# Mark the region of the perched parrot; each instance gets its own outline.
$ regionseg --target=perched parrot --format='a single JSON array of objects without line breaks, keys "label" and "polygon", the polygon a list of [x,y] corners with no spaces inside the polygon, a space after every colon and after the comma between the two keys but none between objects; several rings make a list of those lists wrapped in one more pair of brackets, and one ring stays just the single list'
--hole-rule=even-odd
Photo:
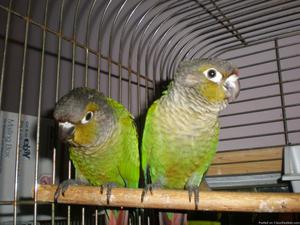
[{"label": "perched parrot", "polygon": [[[207,59],[196,59],[181,62],[177,70],[173,80],[161,97],[152,104],[147,113],[142,142],[142,166],[147,184],[146,191],[153,188],[182,189],[188,190],[190,200],[194,193],[196,208],[199,200],[199,186],[208,168],[211,163],[217,149],[220,128],[218,118],[219,112],[227,106],[229,101],[233,100],[239,95],[239,89],[238,70],[235,66],[228,62],[217,58],[209,58]],[[183,214],[160,213],[160,224],[187,224],[187,216]],[[151,180],[150,185],[149,176]]]},{"label": "perched parrot", "polygon": [[[57,196],[65,191],[69,185],[86,183],[90,185],[105,187],[109,196],[111,188],[115,186],[122,187],[137,188],[139,177],[139,160],[138,141],[135,124],[131,115],[124,106],[112,99],[107,97],[93,89],[83,87],[74,89],[60,99],[57,103],[54,112],[54,118],[59,122],[59,137],[70,145],[69,149],[70,157],[78,175],[78,180],[67,180],[61,183],[57,192]],[[128,218],[128,211],[120,210],[117,216],[111,209],[108,214],[108,224],[127,224]]]}]

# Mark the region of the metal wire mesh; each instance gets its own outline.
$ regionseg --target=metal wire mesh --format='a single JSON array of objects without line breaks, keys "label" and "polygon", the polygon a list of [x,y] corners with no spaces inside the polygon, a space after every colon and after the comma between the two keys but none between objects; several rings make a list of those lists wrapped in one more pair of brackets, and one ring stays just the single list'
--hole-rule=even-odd
[{"label": "metal wire mesh", "polygon": [[[86,1],[80,0],[34,1],[0,0],[0,60],[1,72],[0,79],[1,131],[1,149],[0,180],[1,184],[0,199],[0,217],[4,218],[0,223],[10,221],[14,224],[24,221],[32,221],[34,225],[42,221],[49,221],[53,224],[67,221],[67,223],[98,223],[98,214],[89,208],[80,208],[82,215],[81,220],[75,219],[70,206],[61,210],[54,203],[50,206],[38,205],[36,201],[36,190],[38,182],[55,183],[60,177],[72,177],[71,164],[64,153],[54,147],[53,126],[51,112],[56,101],[71,89],[78,86],[88,86],[97,89],[121,102],[136,116],[139,124],[143,123],[142,116],[155,96],[159,96],[162,86],[171,79],[178,64],[182,59],[216,56],[230,60],[239,66],[242,89],[239,99],[221,114],[222,130],[219,151],[300,144],[300,100],[299,54],[300,50],[300,5],[300,1],[276,0],[269,1],[213,0],[194,1],[190,0],[169,0],[157,1],[135,0],[99,0]],[[32,186],[35,190],[33,199],[30,193]]]}]

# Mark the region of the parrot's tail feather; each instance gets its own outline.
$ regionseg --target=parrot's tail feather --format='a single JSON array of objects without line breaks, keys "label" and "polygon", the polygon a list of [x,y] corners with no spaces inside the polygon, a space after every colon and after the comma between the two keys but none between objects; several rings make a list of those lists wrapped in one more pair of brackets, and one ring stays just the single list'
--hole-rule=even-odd
[{"label": "parrot's tail feather", "polygon": [[174,216],[172,220],[172,225],[187,225],[187,214],[175,213],[174,212]]},{"label": "parrot's tail feather", "polygon": [[128,210],[120,210],[117,218],[117,224],[115,225],[128,225]]},{"label": "parrot's tail feather", "polygon": [[109,225],[116,225],[116,218],[114,214],[113,210],[108,210],[107,213],[107,217],[106,224]]},{"label": "parrot's tail feather", "polygon": [[128,210],[108,210],[108,216],[106,225],[128,225]]},{"label": "parrot's tail feather", "polygon": [[187,214],[179,213],[159,213],[159,224],[162,225],[187,225]]}]

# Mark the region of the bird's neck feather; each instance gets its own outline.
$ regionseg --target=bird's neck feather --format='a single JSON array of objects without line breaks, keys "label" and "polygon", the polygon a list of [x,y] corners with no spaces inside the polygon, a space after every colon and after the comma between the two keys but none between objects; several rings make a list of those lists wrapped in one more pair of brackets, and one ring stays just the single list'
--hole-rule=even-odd
[{"label": "bird's neck feather", "polygon": [[209,102],[206,98],[199,94],[199,91],[196,90],[196,88],[187,87],[183,87],[179,84],[172,82],[169,87],[162,99],[162,103],[165,104],[174,104],[179,107],[183,107],[191,110],[196,111],[202,114],[207,114],[205,113],[212,114],[218,116],[219,112],[224,109],[227,105],[227,101],[220,102],[214,103]]},{"label": "bird's neck feather", "polygon": [[187,90],[184,88],[178,88],[170,87],[168,91],[165,94],[160,100],[160,106],[158,109],[157,115],[168,115],[162,118],[158,118],[159,124],[165,124],[160,128],[162,132],[170,133],[170,130],[173,135],[177,135],[179,138],[185,136],[194,137],[206,135],[214,135],[216,131],[219,127],[218,115],[220,110],[220,106],[210,104],[206,101],[193,90]]}]

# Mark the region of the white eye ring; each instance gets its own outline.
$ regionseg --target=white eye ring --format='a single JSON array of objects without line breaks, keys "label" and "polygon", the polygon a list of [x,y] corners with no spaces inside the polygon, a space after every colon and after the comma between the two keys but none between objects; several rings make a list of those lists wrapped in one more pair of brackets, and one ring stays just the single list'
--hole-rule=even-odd
[{"label": "white eye ring", "polygon": [[208,79],[216,83],[220,83],[223,77],[221,73],[215,69],[214,68],[210,68],[208,69],[203,72],[207,79]]},{"label": "white eye ring", "polygon": [[86,124],[86,123],[90,122],[93,117],[93,112],[92,111],[88,111],[82,119],[81,122],[82,124]]}]

